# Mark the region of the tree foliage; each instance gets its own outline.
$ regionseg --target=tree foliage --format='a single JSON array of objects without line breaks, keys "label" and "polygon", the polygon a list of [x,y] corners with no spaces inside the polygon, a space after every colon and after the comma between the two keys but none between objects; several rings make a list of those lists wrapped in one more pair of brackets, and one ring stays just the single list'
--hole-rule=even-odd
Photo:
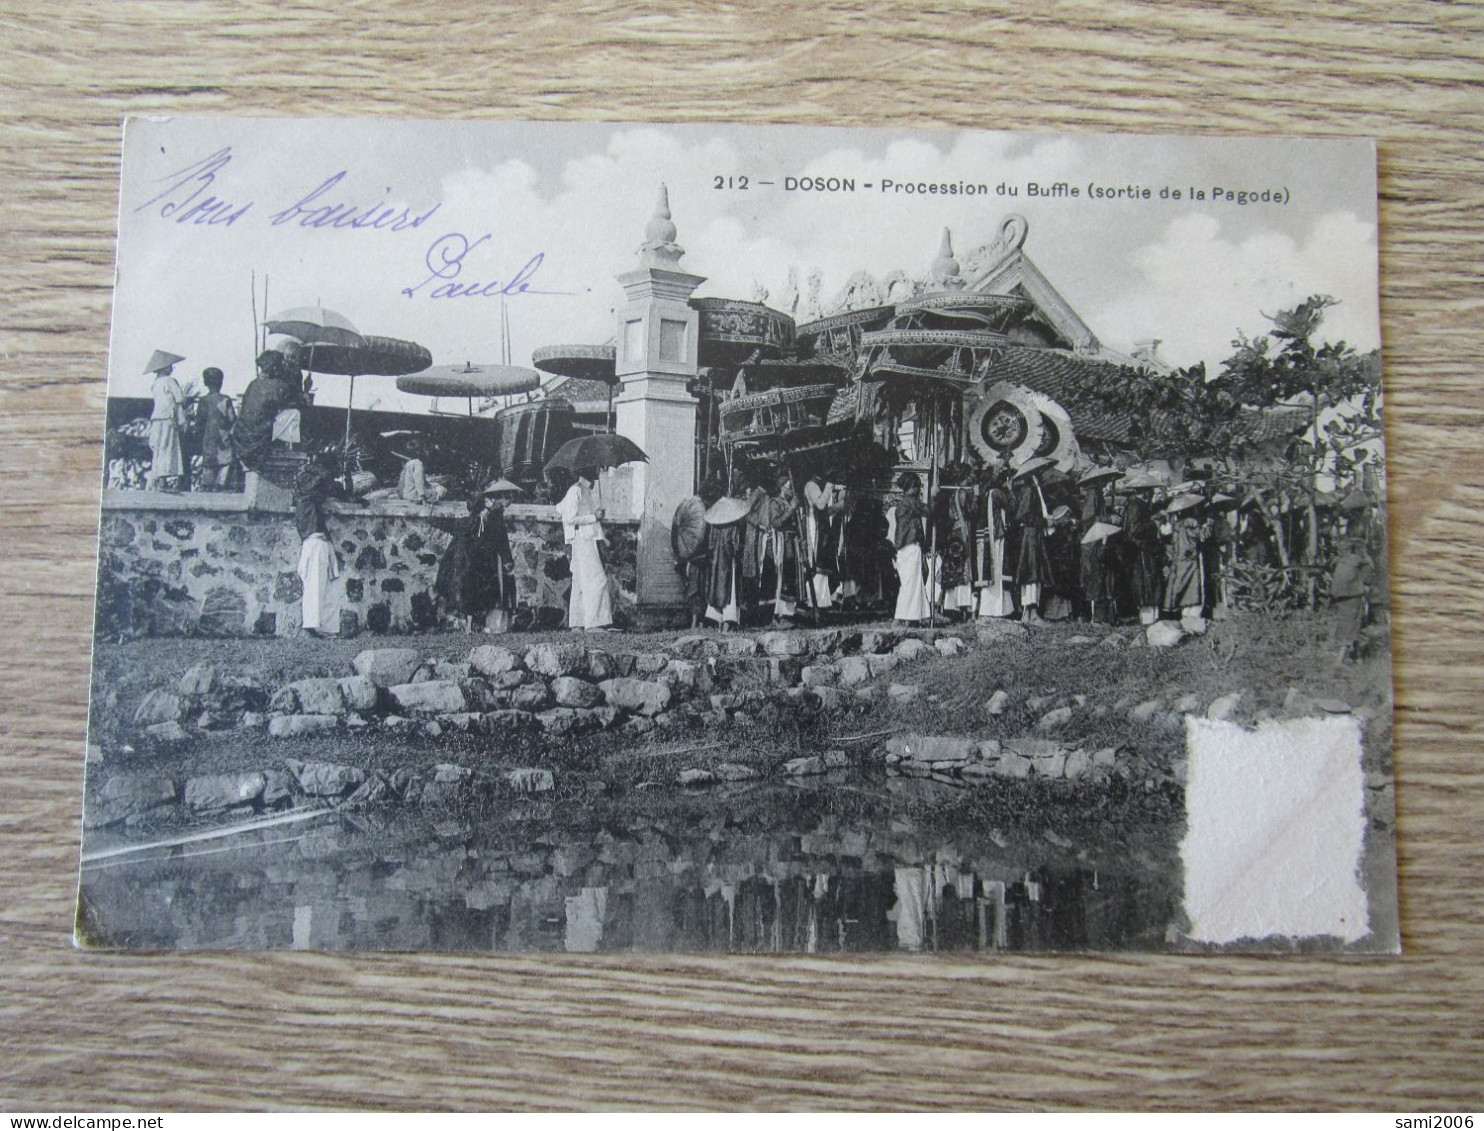
[{"label": "tree foliage", "polygon": [[1297,465],[1291,470],[1312,476],[1327,469],[1342,479],[1369,455],[1356,446],[1380,435],[1380,378],[1375,356],[1359,355],[1346,342],[1315,342],[1324,314],[1337,300],[1314,294],[1293,308],[1265,316],[1273,325],[1267,334],[1251,337],[1239,332],[1219,373],[1210,377],[1203,363],[1164,374],[1146,367],[1122,369],[1117,378],[1089,390],[1076,406],[1083,412],[1131,415],[1134,444],[1148,457],[1186,457],[1231,452],[1240,446],[1242,430],[1236,426],[1245,414],[1269,412],[1305,413],[1322,421],[1318,437],[1299,441],[1287,455]]},{"label": "tree foliage", "polygon": [[1250,338],[1240,332],[1217,380],[1238,404],[1260,409],[1297,404],[1307,405],[1319,425],[1291,448],[1289,458],[1312,476],[1329,471],[1339,483],[1348,480],[1362,462],[1379,462],[1379,453],[1360,446],[1381,436],[1381,381],[1376,356],[1360,355],[1344,341],[1315,343],[1325,312],[1338,301],[1326,295],[1313,295],[1295,307],[1266,316],[1274,325],[1269,335]]}]

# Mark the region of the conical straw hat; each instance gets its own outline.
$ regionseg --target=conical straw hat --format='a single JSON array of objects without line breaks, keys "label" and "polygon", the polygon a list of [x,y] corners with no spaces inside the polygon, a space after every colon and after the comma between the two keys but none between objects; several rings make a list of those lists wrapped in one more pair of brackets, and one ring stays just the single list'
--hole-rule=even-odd
[{"label": "conical straw hat", "polygon": [[182,356],[156,349],[152,354],[143,372],[147,374],[154,373],[164,369],[172,367],[176,364],[185,360]]}]

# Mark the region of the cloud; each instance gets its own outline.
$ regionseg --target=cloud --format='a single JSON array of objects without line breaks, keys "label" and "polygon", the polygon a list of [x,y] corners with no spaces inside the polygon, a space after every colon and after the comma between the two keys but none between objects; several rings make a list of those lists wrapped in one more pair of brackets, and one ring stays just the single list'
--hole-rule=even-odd
[{"label": "cloud", "polygon": [[1295,305],[1314,293],[1330,294],[1340,302],[1328,312],[1320,333],[1325,340],[1344,340],[1362,351],[1379,346],[1375,228],[1346,211],[1317,216],[1303,241],[1270,230],[1235,239],[1228,236],[1221,221],[1209,214],[1192,214],[1171,222],[1156,240],[1139,249],[1130,260],[1135,275],[1122,295],[1111,295],[1095,309],[1081,312],[1109,340],[1126,344],[1143,336],[1162,339],[1161,356],[1181,366],[1205,360],[1209,371],[1216,372],[1238,330],[1255,337],[1271,327],[1264,314]]},{"label": "cloud", "polygon": [[[483,242],[467,257],[459,282],[507,280],[535,255],[543,256],[536,287],[561,294],[512,297],[507,304],[517,365],[543,344],[607,342],[622,292],[614,276],[633,267],[659,184],[666,182],[687,270],[706,277],[697,294],[751,299],[756,283],[786,306],[789,271],[802,282],[819,270],[826,301],[857,271],[925,273],[947,226],[960,256],[993,237],[1006,213],[1018,212],[1029,220],[1028,253],[1105,342],[1124,349],[1140,337],[1160,337],[1171,360],[1220,362],[1236,329],[1263,330],[1261,314],[1320,291],[1343,300],[1326,321],[1325,333],[1367,348],[1376,344],[1375,231],[1364,221],[1366,178],[1338,176],[1365,165],[1329,163],[1322,185],[1359,202],[1321,214],[1301,202],[1316,199],[1314,162],[1296,147],[1251,144],[1281,180],[1293,179],[1296,204],[1292,209],[1032,198],[1026,185],[1200,175],[1235,159],[1230,140],[1024,136],[953,131],[915,133],[784,128],[362,123],[353,130],[183,120],[129,129],[112,368],[114,393],[139,395],[148,389],[138,370],[154,347],[187,355],[182,377],[210,364],[226,369],[228,392],[240,392],[252,375],[250,277],[271,276],[272,308],[324,302],[368,333],[419,340],[440,364],[499,359],[499,301],[486,298],[433,299],[401,293],[427,276],[425,257],[434,238],[450,232]],[[260,202],[253,220],[230,228],[183,228],[126,207],[189,155],[209,153],[230,141],[238,160],[213,188],[234,199]],[[393,233],[273,228],[264,218],[339,169],[350,171],[335,195],[370,204],[386,193],[416,209],[442,204],[424,229]],[[989,185],[987,196],[882,193],[885,179],[936,184],[967,181]],[[785,192],[788,177],[852,177],[854,193]],[[357,403],[421,404],[396,395],[390,380],[357,382]],[[343,403],[345,381],[328,376],[319,381],[326,403]],[[714,186],[717,177],[750,177],[748,190]]]}]

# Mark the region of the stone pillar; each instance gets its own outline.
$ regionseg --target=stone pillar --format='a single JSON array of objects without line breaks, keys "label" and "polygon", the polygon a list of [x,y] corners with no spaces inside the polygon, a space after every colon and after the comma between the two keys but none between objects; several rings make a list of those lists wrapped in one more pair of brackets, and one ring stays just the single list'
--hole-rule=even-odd
[{"label": "stone pillar", "polygon": [[698,316],[687,300],[704,279],[677,269],[683,250],[675,241],[676,229],[670,218],[666,188],[661,186],[655,211],[646,228],[646,240],[639,250],[639,268],[616,276],[627,300],[616,312],[616,372],[622,388],[615,400],[617,431],[642,447],[650,461],[633,467],[633,497],[639,523],[637,558],[637,601],[640,620],[660,620],[684,605],[683,589],[670,548],[670,523],[677,504],[694,492],[694,451],[697,401],[686,388],[698,370]]}]

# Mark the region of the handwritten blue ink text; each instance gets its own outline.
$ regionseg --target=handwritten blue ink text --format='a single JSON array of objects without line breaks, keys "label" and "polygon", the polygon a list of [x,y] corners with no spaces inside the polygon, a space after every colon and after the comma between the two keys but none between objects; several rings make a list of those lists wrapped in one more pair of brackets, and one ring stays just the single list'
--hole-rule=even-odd
[{"label": "handwritten blue ink text", "polygon": [[156,183],[168,182],[164,189],[134,209],[136,213],[160,204],[158,215],[177,224],[186,224],[230,227],[248,213],[254,202],[248,202],[238,207],[232,202],[207,191],[214,185],[218,174],[232,162],[231,147],[225,147],[210,156],[160,178]]},{"label": "handwritten blue ink text", "polygon": [[441,201],[415,217],[407,207],[400,208],[386,202],[392,191],[389,185],[380,200],[368,207],[324,198],[349,175],[344,169],[327,178],[293,204],[270,217],[270,223],[277,228],[296,220],[300,228],[368,229],[384,229],[399,231],[418,228],[440,210]]},{"label": "handwritten blue ink text", "polygon": [[538,252],[507,280],[461,280],[467,256],[492,238],[488,233],[472,241],[461,233],[451,232],[441,236],[430,245],[425,254],[425,265],[428,275],[416,285],[403,288],[402,294],[410,298],[415,297],[426,288],[435,283],[425,296],[434,299],[465,298],[489,298],[502,296],[571,294],[576,292],[538,290],[531,284],[545,258],[545,252]]}]

